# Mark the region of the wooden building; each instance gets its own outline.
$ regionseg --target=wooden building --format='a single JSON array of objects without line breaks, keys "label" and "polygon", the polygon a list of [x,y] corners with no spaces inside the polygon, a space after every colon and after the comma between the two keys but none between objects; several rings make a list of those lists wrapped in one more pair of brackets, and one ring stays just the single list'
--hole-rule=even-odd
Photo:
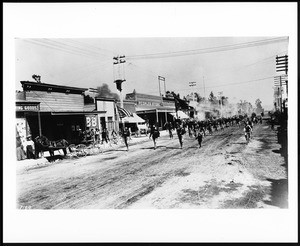
[{"label": "wooden building", "polygon": [[[84,100],[86,88],[81,88],[57,85],[28,81],[21,81],[23,89],[23,101],[17,100],[16,102],[17,110],[17,120],[24,119],[28,128],[26,134],[30,133],[34,137],[41,135],[45,136],[51,141],[64,138],[70,143],[79,143],[79,131],[88,128],[99,128],[98,115],[105,112],[96,110],[96,105],[91,103],[85,105],[85,100]],[[22,110],[20,109],[28,104],[32,105],[31,110]],[[34,110],[32,110],[35,104],[40,106]]]}]

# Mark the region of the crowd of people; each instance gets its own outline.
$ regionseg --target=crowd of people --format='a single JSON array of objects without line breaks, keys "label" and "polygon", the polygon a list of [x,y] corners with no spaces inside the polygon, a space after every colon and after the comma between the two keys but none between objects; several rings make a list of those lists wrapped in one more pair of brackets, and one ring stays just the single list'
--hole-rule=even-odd
[{"label": "crowd of people", "polygon": [[[254,124],[262,123],[263,114],[257,116],[253,113],[251,117],[239,115],[239,116],[217,118],[213,118],[201,121],[190,118],[191,119],[176,119],[171,122],[166,122],[163,127],[168,133],[170,139],[174,139],[174,131],[176,132],[181,150],[183,147],[183,137],[186,133],[190,138],[194,138],[198,143],[198,147],[201,148],[204,137],[212,134],[217,131],[222,131],[229,126],[244,127],[245,137],[247,141],[251,138]],[[110,132],[104,127],[101,132],[98,128],[87,128],[84,132],[79,128],[79,142],[85,144],[104,144],[112,147],[112,144],[119,144],[121,138],[126,147],[127,151],[129,150],[129,145],[128,143],[132,134],[129,127],[125,126],[120,128],[120,132],[116,132],[113,128]],[[18,160],[34,158],[35,144],[29,135],[25,144],[27,146],[21,146],[20,142],[17,141],[17,156]],[[157,124],[148,125],[149,128],[147,136],[152,139],[155,150],[157,147],[157,140],[160,136],[159,128]]]},{"label": "crowd of people", "polygon": [[205,120],[199,121],[192,119],[177,119],[172,122],[165,122],[164,127],[169,134],[170,139],[173,139],[173,131],[175,130],[177,134],[179,142],[181,149],[183,146],[183,135],[187,133],[189,137],[194,138],[198,141],[199,149],[202,145],[203,138],[208,135],[212,135],[216,131],[221,131],[230,126],[244,127],[245,137],[247,141],[248,136],[250,138],[253,131],[254,124],[262,124],[262,120],[263,114],[257,116],[256,114],[252,114],[251,117],[240,115],[231,117],[213,118]]}]

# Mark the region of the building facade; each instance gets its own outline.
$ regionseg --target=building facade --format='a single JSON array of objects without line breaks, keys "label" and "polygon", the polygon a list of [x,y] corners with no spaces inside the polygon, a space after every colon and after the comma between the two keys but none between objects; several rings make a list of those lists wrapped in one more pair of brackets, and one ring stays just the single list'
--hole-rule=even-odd
[{"label": "building facade", "polygon": [[98,114],[105,113],[102,111],[97,111],[94,103],[85,104],[85,94],[86,88],[81,88],[34,82],[28,81],[21,81],[23,89],[22,96],[24,97],[20,101],[20,94],[16,101],[16,112],[17,124],[22,123],[26,135],[31,134],[33,138],[42,135],[47,137],[51,141],[62,139],[66,139],[70,143],[79,143],[79,131],[83,131],[88,128],[99,128]]},{"label": "building facade", "polygon": [[136,114],[142,118],[148,123],[152,125],[157,124],[161,129],[167,121],[173,121],[174,119],[172,113],[176,113],[174,98],[169,97],[165,97],[150,95],[139,93],[134,92],[132,93],[126,94],[126,100],[135,102],[136,106],[135,105]]},{"label": "building facade", "polygon": [[113,130],[118,131],[119,129],[119,125],[118,121],[119,121],[116,108],[116,100],[112,98],[103,98],[97,97],[95,98],[96,102],[96,107],[97,111],[102,111],[102,113],[99,113],[98,116],[99,128],[101,132],[105,127],[109,132]]}]

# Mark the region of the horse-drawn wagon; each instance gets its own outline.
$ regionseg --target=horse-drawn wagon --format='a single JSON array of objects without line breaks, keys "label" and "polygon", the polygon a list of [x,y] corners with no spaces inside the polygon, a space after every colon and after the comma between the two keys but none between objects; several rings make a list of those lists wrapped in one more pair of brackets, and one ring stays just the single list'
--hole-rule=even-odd
[{"label": "horse-drawn wagon", "polygon": [[67,153],[67,149],[69,145],[69,144],[65,139],[61,139],[56,141],[50,141],[47,137],[43,136],[39,136],[35,138],[35,157],[38,158],[40,153],[43,155],[44,152],[49,151],[50,156],[53,157],[54,155],[54,151],[58,150],[62,150],[64,154],[65,157]]}]

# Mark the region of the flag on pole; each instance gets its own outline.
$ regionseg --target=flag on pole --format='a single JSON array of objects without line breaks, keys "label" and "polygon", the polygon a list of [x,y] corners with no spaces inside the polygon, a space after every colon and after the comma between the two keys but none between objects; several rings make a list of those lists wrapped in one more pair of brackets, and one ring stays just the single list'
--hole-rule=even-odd
[{"label": "flag on pole", "polygon": [[134,115],[129,111],[125,109],[118,106],[117,107],[119,115],[120,118],[129,117]]}]

